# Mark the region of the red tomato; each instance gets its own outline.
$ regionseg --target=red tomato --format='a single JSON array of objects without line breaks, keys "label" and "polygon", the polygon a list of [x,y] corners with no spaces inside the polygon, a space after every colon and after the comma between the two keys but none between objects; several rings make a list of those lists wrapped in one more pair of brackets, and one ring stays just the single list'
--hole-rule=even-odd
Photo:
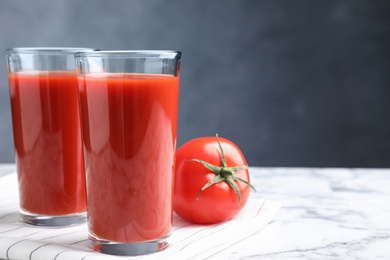
[{"label": "red tomato", "polygon": [[246,160],[241,151],[234,143],[226,139],[215,137],[203,137],[194,139],[189,141],[180,147],[176,152],[176,166],[174,188],[174,211],[180,216],[188,221],[199,224],[211,224],[225,221],[230,219],[238,213],[245,205],[248,199],[251,187],[249,173]]}]

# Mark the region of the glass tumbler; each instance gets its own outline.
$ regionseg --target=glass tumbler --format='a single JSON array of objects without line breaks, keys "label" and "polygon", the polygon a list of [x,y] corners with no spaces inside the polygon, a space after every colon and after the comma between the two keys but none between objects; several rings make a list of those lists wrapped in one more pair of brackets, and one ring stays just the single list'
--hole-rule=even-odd
[{"label": "glass tumbler", "polygon": [[29,224],[41,226],[67,226],[81,223],[86,221],[86,205],[85,182],[80,125],[78,94],[78,84],[75,66],[74,53],[80,51],[92,51],[92,49],[76,48],[13,48],[6,51],[13,128],[14,144],[19,188],[20,206],[20,219]]},{"label": "glass tumbler", "polygon": [[172,224],[172,206],[174,160],[177,138],[177,127],[179,84],[179,66],[181,53],[173,51],[100,51],[75,54],[79,79],[79,89],[86,174],[89,235],[92,249],[99,252],[116,255],[140,255],[160,251],[167,247]]}]

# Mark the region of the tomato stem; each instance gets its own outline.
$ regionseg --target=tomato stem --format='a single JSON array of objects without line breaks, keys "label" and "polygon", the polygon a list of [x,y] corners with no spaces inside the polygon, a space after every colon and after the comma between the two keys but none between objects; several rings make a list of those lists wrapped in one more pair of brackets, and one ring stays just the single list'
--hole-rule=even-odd
[{"label": "tomato stem", "polygon": [[200,194],[205,190],[211,186],[217,183],[225,181],[234,191],[236,193],[238,200],[238,206],[241,202],[241,196],[240,191],[237,186],[235,182],[236,181],[242,182],[249,186],[255,191],[257,190],[248,182],[236,176],[236,172],[240,170],[247,169],[249,166],[240,166],[228,167],[223,149],[218,137],[217,133],[216,136],[221,155],[221,166],[216,166],[209,163],[205,161],[197,159],[191,159],[186,162],[197,162],[201,164],[216,175],[215,177],[203,186],[196,196],[196,199],[199,199]]}]

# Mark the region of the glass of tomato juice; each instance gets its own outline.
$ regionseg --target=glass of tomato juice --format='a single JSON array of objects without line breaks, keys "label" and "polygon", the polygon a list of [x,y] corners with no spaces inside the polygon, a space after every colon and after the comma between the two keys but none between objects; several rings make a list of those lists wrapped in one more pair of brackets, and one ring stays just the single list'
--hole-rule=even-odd
[{"label": "glass of tomato juice", "polygon": [[20,217],[23,222],[39,226],[66,226],[78,224],[86,221],[86,205],[85,182],[78,98],[78,86],[74,54],[79,51],[92,51],[92,49],[78,48],[13,48],[6,51],[13,128],[15,155],[19,187],[20,207]]},{"label": "glass of tomato juice", "polygon": [[173,175],[177,133],[178,100],[179,94],[179,68],[181,53],[174,51],[99,51],[79,53],[75,54],[79,79],[80,106],[84,147],[89,235],[92,249],[99,252],[116,255],[140,255],[160,251],[166,248],[172,225],[173,193]]}]

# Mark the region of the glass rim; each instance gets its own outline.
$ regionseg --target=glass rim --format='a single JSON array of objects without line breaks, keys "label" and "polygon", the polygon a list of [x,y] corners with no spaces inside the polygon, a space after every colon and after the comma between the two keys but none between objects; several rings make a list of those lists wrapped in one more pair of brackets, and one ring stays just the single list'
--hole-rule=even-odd
[{"label": "glass rim", "polygon": [[18,47],[14,48],[10,48],[6,49],[6,54],[44,54],[53,55],[70,54],[74,54],[78,52],[84,52],[97,51],[99,50],[95,48],[81,47]]},{"label": "glass rim", "polygon": [[171,58],[175,58],[180,59],[181,57],[181,51],[171,50],[95,50],[97,51],[86,52],[80,51],[82,52],[76,52],[75,55],[76,58],[81,57],[109,57],[128,58],[150,57]]}]

